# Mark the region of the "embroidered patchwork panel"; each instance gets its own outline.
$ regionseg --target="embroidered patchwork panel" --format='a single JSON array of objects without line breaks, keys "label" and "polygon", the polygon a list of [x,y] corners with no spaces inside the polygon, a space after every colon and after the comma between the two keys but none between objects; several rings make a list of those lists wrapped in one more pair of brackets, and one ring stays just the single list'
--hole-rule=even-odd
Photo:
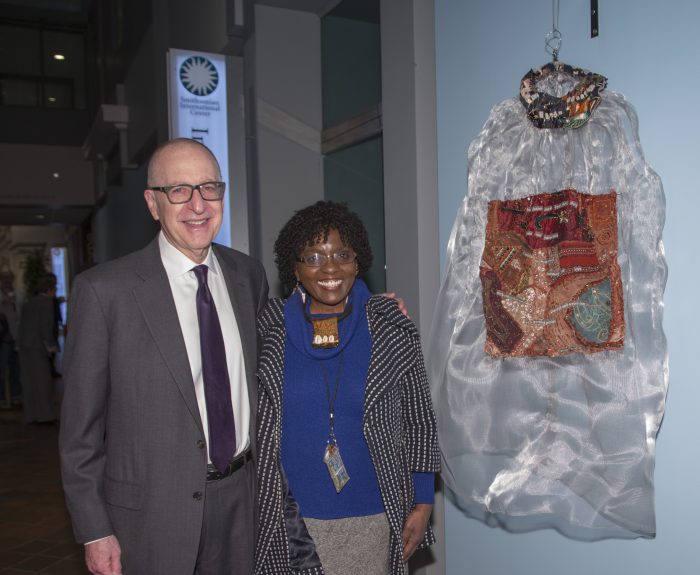
[{"label": "embroidered patchwork panel", "polygon": [[555,356],[573,353],[590,353],[623,347],[625,331],[622,288],[617,257],[617,227],[616,194],[591,195],[568,189],[553,193],[541,194],[515,200],[489,202],[485,245],[480,267],[487,336],[485,351],[492,356]]}]

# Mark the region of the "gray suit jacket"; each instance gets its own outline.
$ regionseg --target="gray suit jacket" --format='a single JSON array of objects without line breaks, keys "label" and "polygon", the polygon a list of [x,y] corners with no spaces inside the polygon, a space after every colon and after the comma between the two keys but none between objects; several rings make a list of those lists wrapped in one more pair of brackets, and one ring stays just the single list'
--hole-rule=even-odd
[{"label": "gray suit jacket", "polygon": [[[188,358],[169,282],[162,264],[156,239],[142,250],[90,270],[76,277],[71,296],[64,366],[65,387],[60,432],[61,463],[64,488],[77,540],[84,543],[114,533],[121,543],[123,564],[132,568],[124,573],[191,575],[195,567],[203,515],[207,454]],[[254,455],[257,345],[255,322],[257,313],[267,301],[268,288],[263,266],[255,260],[231,249],[213,246],[223,271],[241,336],[251,408],[250,436]]]}]

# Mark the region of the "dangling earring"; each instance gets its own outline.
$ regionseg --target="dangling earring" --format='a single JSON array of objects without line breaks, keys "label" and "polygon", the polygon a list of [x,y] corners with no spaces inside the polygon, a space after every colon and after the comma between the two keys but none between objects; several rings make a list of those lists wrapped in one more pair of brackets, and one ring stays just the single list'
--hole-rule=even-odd
[{"label": "dangling earring", "polygon": [[292,296],[295,292],[299,291],[300,296],[303,304],[305,304],[306,296],[306,294],[301,284],[297,277],[297,282],[292,292]]}]

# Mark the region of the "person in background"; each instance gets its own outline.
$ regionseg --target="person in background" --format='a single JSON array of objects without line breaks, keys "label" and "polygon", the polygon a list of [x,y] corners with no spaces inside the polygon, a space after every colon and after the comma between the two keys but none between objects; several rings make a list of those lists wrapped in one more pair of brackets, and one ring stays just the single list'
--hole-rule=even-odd
[{"label": "person in background", "polygon": [[[65,297],[55,295],[53,299],[54,309],[54,327],[53,331],[55,340],[59,342],[62,335],[64,324],[62,315],[61,306],[65,301]],[[51,358],[51,372],[54,379],[61,378],[61,373],[57,370],[56,363],[57,359],[56,354],[53,354]],[[51,272],[49,275],[54,278],[54,281],[57,285],[57,276]]]},{"label": "person in background", "polygon": [[5,370],[6,359],[5,361],[6,348],[9,338],[9,326],[6,315],[0,310],[0,408],[4,408],[5,394]]},{"label": "person in background", "polygon": [[38,293],[26,300],[22,308],[19,331],[19,345],[20,367],[23,395],[24,420],[28,423],[52,423],[56,421],[56,412],[53,404],[54,390],[52,372],[52,361],[58,347],[54,331],[55,322],[54,301],[56,290],[56,280],[54,274],[45,274],[38,280],[37,289]]},{"label": "person in background", "polygon": [[434,542],[429,522],[434,498],[434,475],[440,468],[435,422],[417,329],[393,300],[371,294],[360,277],[371,267],[372,253],[363,223],[343,204],[322,201],[297,212],[283,227],[274,246],[280,280],[290,298],[272,300],[257,319],[261,346],[258,373],[258,490],[260,505],[256,553],[256,573],[261,575],[287,572],[377,575],[405,573],[405,563],[417,547]]},{"label": "person in background", "polygon": [[91,573],[103,575],[249,575],[253,569],[254,533],[254,474],[257,340],[254,320],[269,296],[263,264],[237,251],[212,243],[221,227],[225,187],[216,158],[206,146],[191,139],[176,139],[159,146],[150,159],[144,199],[153,218],[160,222],[161,232],[147,247],[117,260],[91,268],[76,277],[71,294],[63,372],[65,386],[60,432],[60,448],[64,490],[77,541],[85,544],[86,563]]},{"label": "person in background", "polygon": [[[0,266],[0,312],[7,318],[8,330],[0,341],[0,404],[21,404],[22,395],[17,344],[19,324],[18,307],[16,293],[14,287],[14,275],[7,261],[3,260]],[[9,387],[9,397],[5,396],[6,388]]]}]

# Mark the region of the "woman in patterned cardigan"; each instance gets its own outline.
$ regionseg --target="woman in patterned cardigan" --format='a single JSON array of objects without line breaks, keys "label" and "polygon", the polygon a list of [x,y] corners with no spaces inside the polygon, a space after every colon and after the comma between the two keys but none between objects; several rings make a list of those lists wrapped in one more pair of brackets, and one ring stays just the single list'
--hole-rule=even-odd
[{"label": "woman in patterned cardigan", "polygon": [[435,424],[418,333],[413,323],[400,312],[395,301],[371,294],[362,280],[356,278],[369,268],[373,257],[362,221],[344,205],[321,201],[296,213],[282,229],[274,247],[281,282],[291,295],[287,300],[273,299],[257,320],[261,346],[259,369],[258,464],[259,523],[256,552],[256,574],[324,573],[330,575],[406,573],[406,562],[417,547],[433,543],[429,522],[434,496],[434,475],[440,468]]}]

